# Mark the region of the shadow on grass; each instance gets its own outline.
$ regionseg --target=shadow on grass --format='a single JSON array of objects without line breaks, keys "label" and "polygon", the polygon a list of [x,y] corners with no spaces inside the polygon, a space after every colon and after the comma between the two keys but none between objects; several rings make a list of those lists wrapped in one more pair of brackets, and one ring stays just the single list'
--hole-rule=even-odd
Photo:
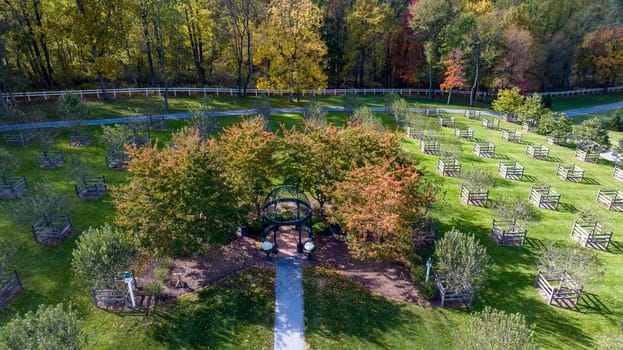
[{"label": "shadow on grass", "polygon": [[507,155],[496,153],[494,159],[507,160],[511,159],[507,156]]},{"label": "shadow on grass", "polygon": [[154,327],[150,330],[151,336],[158,341],[168,345],[172,348],[215,348],[244,347],[250,344],[258,348],[272,348],[275,305],[275,279],[273,270],[255,267],[230,276],[194,294],[165,303],[156,308],[152,314]]},{"label": "shadow on grass", "polygon": [[537,181],[537,178],[535,176],[529,175],[524,174],[521,181],[524,182],[533,183]]},{"label": "shadow on grass", "polygon": [[563,202],[559,203],[560,212],[568,212],[573,214],[578,212],[578,210],[574,205],[569,203],[564,203]]},{"label": "shadow on grass", "polygon": [[608,248],[608,251],[613,254],[619,255],[623,254],[623,243],[614,241],[611,241]]},{"label": "shadow on grass", "polygon": [[401,312],[405,304],[397,303],[378,295],[370,293],[366,288],[350,281],[330,269],[322,267],[306,268],[303,273],[305,321],[305,331],[308,336],[322,337],[323,341],[338,342],[338,348],[346,344],[340,343],[346,339],[356,339],[360,342],[370,343],[381,348],[386,346],[385,342],[386,334],[396,329],[420,321],[419,317],[414,320],[414,314],[410,313],[408,318]]},{"label": "shadow on grass", "polygon": [[549,156],[546,160],[546,161],[551,162],[560,163],[563,161],[560,158],[556,157]]},{"label": "shadow on grass", "polygon": [[582,181],[582,183],[592,185],[601,185],[596,179],[587,177],[584,177]]}]

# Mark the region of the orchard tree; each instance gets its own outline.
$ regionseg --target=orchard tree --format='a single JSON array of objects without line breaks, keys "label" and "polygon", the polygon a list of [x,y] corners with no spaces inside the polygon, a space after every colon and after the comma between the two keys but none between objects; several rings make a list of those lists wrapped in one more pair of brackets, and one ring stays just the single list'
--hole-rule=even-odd
[{"label": "orchard tree", "polygon": [[85,348],[88,342],[88,338],[82,327],[82,323],[78,318],[76,312],[69,308],[66,311],[61,303],[55,306],[41,305],[40,304],[36,312],[29,311],[22,316],[20,315],[9,322],[0,329],[0,344],[4,344],[9,349],[54,349],[77,350]]},{"label": "orchard tree", "polygon": [[544,135],[553,137],[555,139],[565,139],[573,132],[573,127],[571,119],[567,117],[565,113],[548,111],[540,117],[537,127],[537,133]]},{"label": "orchard tree", "polygon": [[72,267],[79,281],[89,288],[97,286],[111,287],[115,286],[121,273],[128,271],[137,248],[134,240],[119,229],[108,224],[95,228],[90,228],[82,233],[73,252]]},{"label": "orchard tree", "polygon": [[447,60],[443,61],[444,66],[446,67],[445,76],[445,80],[441,83],[440,88],[448,92],[448,97],[447,104],[451,104],[452,93],[454,89],[463,89],[467,87],[464,69],[464,66],[466,62],[462,57],[462,51],[458,49],[454,49],[449,52]]},{"label": "orchard tree", "polygon": [[595,151],[598,152],[602,152],[610,148],[610,141],[608,131],[599,117],[594,117],[584,121],[579,125],[576,126],[574,132],[574,137],[575,141],[581,149],[591,152]]},{"label": "orchard tree", "polygon": [[607,124],[607,128],[612,131],[623,131],[623,108],[618,108],[612,112],[611,115],[610,119]]},{"label": "orchard tree", "polygon": [[446,25],[450,22],[454,15],[455,9],[452,8],[451,2],[444,0],[421,0],[410,3],[409,10],[411,17],[409,20],[409,25],[415,32],[419,33],[425,38],[424,51],[428,68],[428,77],[429,99],[433,98],[433,64],[437,61],[439,48],[441,44],[440,39],[440,34]]},{"label": "orchard tree", "polygon": [[20,165],[20,158],[16,155],[12,153],[8,150],[6,148],[0,147],[0,177],[4,177],[13,176]]},{"label": "orchard tree", "polygon": [[547,245],[538,259],[538,269],[542,272],[549,278],[559,278],[566,273],[567,275],[577,287],[581,287],[585,285],[587,281],[598,277],[602,274],[601,267],[601,263],[594,251],[585,248],[579,245],[560,245],[551,244]]},{"label": "orchard tree", "polygon": [[385,159],[382,163],[375,165],[370,164],[355,168],[346,174],[343,180],[335,184],[332,194],[332,202],[328,212],[329,221],[339,224],[348,237],[346,242],[351,255],[358,259],[376,258],[386,260],[400,259],[410,255],[414,231],[413,222],[424,214],[427,203],[433,199],[429,193],[422,193],[420,176],[411,165],[397,165],[390,159]]},{"label": "orchard tree", "polygon": [[473,234],[461,232],[455,229],[448,232],[437,242],[435,250],[435,268],[440,277],[444,278],[449,287],[457,292],[468,291],[473,292],[480,288],[485,278],[485,270],[490,260],[485,247],[478,243]]},{"label": "orchard tree", "polygon": [[0,204],[4,212],[9,213],[14,221],[22,224],[26,224],[30,225],[44,217],[63,215],[67,215],[71,211],[72,207],[70,203],[68,194],[63,192],[58,192],[50,182],[46,179],[36,184],[18,201],[14,202],[9,202]]},{"label": "orchard tree", "polygon": [[507,198],[497,201],[495,201],[492,207],[497,216],[505,220],[513,221],[517,227],[524,227],[532,222],[537,221],[539,214],[534,205],[524,198],[517,196],[515,197]]},{"label": "orchard tree", "polygon": [[13,259],[17,251],[15,247],[4,239],[0,238],[0,274],[8,272],[12,270]]},{"label": "orchard tree", "polygon": [[524,122],[522,121],[530,122],[538,124],[540,121],[542,115],[549,111],[544,107],[543,102],[541,95],[535,93],[532,95],[525,98],[520,106],[518,106],[515,112],[518,116],[518,120]]},{"label": "orchard tree", "polygon": [[221,133],[219,139],[214,141],[211,145],[218,156],[218,161],[221,166],[225,183],[233,192],[234,198],[249,210],[254,210],[257,215],[261,215],[261,206],[264,199],[274,186],[272,180],[276,171],[272,158],[276,148],[276,138],[274,134],[265,130],[265,120],[259,116],[224,129]]},{"label": "orchard tree", "polygon": [[301,89],[317,89],[326,87],[327,77],[320,63],[326,54],[326,46],[315,29],[321,25],[321,14],[317,5],[310,0],[272,0],[266,11],[266,20],[260,24],[254,59],[257,64],[264,66],[264,74],[258,78],[257,87],[261,89],[285,89],[290,91],[290,101]]},{"label": "orchard tree", "polygon": [[132,175],[128,183],[120,186],[110,186],[117,212],[115,223],[151,253],[163,253],[192,254],[211,246],[224,243],[229,235],[242,223],[243,213],[239,208],[239,198],[234,197],[234,192],[226,179],[227,167],[221,164],[218,157],[226,152],[219,154],[214,146],[203,141],[196,128],[173,136],[172,144],[159,151],[157,143],[150,147],[129,147],[130,161],[128,170]]},{"label": "orchard tree", "polygon": [[308,102],[304,109],[303,116],[304,120],[313,122],[311,124],[316,124],[321,127],[326,126],[326,113],[316,99],[312,97]]},{"label": "orchard tree", "polygon": [[455,336],[462,349],[469,350],[479,350],[483,349],[496,350],[526,350],[537,349],[533,342],[534,326],[527,324],[523,315],[518,313],[510,314],[487,306],[483,311],[471,315],[465,328],[461,328],[460,331],[456,332]]},{"label": "orchard tree", "polygon": [[64,121],[69,121],[71,130],[73,135],[80,135],[80,128],[83,120],[87,118],[90,112],[89,108],[81,101],[79,96],[69,93],[68,93],[61,96],[57,102],[57,110]]},{"label": "orchard tree", "polygon": [[503,113],[513,114],[517,114],[524,102],[524,98],[517,87],[512,87],[514,88],[508,89],[498,90],[497,99],[492,102],[492,107],[495,111]]}]

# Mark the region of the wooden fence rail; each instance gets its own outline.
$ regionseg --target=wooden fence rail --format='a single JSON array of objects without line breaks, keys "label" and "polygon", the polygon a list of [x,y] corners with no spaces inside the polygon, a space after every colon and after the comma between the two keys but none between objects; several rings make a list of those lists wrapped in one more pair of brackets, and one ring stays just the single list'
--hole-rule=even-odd
[{"label": "wooden fence rail", "polygon": [[612,238],[612,232],[607,232],[601,224],[597,221],[580,222],[574,221],[570,236],[585,247],[590,247],[600,249],[608,249],[610,243]]},{"label": "wooden fence rail", "polygon": [[617,189],[613,190],[599,190],[597,196],[596,201],[605,206],[609,210],[619,211],[623,211],[623,192]]},{"label": "wooden fence rail", "polygon": [[[308,89],[299,91],[302,96],[333,96],[350,94],[361,95],[383,95],[393,93],[404,95],[412,95],[425,96],[431,93],[443,96],[448,93],[441,89],[399,88],[368,88],[366,89]],[[0,98],[31,101],[35,99],[55,99],[68,94],[78,95],[82,98],[93,97],[98,99],[103,98],[103,91],[98,89],[80,90],[30,91],[7,93],[0,94]],[[234,96],[239,94],[239,89],[235,88],[213,87],[168,87],[169,95],[174,96],[182,95],[187,96],[218,96],[223,95]],[[623,86],[616,87],[584,89],[548,92],[529,92],[528,96],[537,93],[543,96],[563,97],[622,92]],[[161,96],[166,93],[163,87],[149,87],[147,88],[113,88],[107,89],[107,93],[115,98],[122,96],[132,97],[137,96],[150,96],[154,95]],[[256,96],[260,95],[277,96],[282,96],[290,94],[289,90],[246,89],[247,95]],[[482,98],[497,99],[497,92],[478,91],[477,95]],[[467,90],[454,90],[453,95],[469,96],[471,92]]]}]

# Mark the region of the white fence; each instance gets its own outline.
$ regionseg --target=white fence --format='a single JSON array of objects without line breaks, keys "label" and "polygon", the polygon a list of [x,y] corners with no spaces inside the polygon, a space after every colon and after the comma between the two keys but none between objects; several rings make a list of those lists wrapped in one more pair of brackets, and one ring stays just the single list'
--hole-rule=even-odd
[{"label": "white fence", "polygon": [[[348,94],[363,95],[383,95],[391,93],[396,93],[402,95],[417,95],[425,96],[431,91],[427,89],[396,89],[392,88],[384,89],[329,89],[301,90],[301,96],[335,96]],[[102,98],[103,94],[101,89],[83,90],[37,91],[16,92],[12,94],[13,99],[32,101],[32,99],[55,99],[66,94],[78,95],[82,98],[89,97]],[[238,88],[211,88],[181,87],[170,87],[169,96],[205,96],[209,95],[218,96],[224,95],[229,96],[234,96],[238,94]],[[131,97],[138,96],[162,95],[166,92],[164,88],[113,88],[107,89],[107,93],[114,98],[121,96]],[[539,92],[539,94],[557,97],[583,95],[618,92],[623,92],[623,86],[576,90],[550,92]],[[271,90],[247,89],[247,95],[256,96],[264,94],[270,96],[282,96],[290,94],[290,90]],[[495,98],[497,93],[481,91],[477,94],[481,97]],[[457,90],[452,93],[458,95],[469,96],[470,90]],[[438,89],[433,89],[434,94],[445,95],[446,91]],[[11,95],[4,93],[1,97],[8,99]]]}]

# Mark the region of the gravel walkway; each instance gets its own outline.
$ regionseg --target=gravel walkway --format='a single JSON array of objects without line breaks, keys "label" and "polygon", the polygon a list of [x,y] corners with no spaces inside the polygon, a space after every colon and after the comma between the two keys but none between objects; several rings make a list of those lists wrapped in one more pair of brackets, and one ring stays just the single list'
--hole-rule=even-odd
[{"label": "gravel walkway", "polygon": [[302,265],[299,257],[284,257],[280,256],[277,258],[276,271],[276,304],[274,334],[274,350],[305,350],[303,306]]}]

